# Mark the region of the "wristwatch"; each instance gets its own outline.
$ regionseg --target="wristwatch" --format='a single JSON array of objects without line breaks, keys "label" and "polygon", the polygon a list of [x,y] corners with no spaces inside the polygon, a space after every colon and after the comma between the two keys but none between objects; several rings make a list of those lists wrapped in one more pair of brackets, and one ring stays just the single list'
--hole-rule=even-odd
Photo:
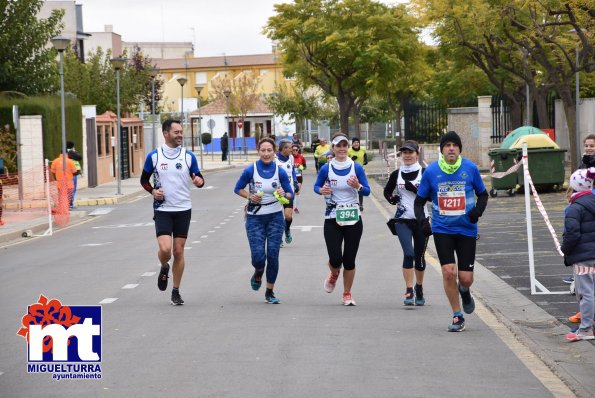
[{"label": "wristwatch", "polygon": [[357,190],[359,192],[363,191],[364,188],[363,185],[360,184]]}]

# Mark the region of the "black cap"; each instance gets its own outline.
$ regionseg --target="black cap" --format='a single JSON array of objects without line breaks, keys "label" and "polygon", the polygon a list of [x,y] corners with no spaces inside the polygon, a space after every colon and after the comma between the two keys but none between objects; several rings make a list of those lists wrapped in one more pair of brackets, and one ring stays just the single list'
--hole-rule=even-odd
[{"label": "black cap", "polygon": [[412,142],[405,142],[399,149],[399,151],[409,150],[414,152],[419,153],[419,149],[418,145]]},{"label": "black cap", "polygon": [[352,137],[352,143],[355,142],[360,142],[360,139],[358,137],[354,137],[353,139]]},{"label": "black cap", "polygon": [[462,151],[462,143],[461,139],[457,133],[453,131],[450,131],[441,137],[440,142],[440,151],[442,154],[443,148],[448,142],[451,142],[458,146],[459,146],[461,153]]}]

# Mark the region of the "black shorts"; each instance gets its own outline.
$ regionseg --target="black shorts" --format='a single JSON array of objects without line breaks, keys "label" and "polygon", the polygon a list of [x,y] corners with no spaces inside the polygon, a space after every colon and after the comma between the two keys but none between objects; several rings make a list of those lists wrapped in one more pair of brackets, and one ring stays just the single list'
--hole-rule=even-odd
[{"label": "black shorts", "polygon": [[296,177],[297,182],[301,184],[302,182],[303,184],[303,176],[301,175],[297,176]]},{"label": "black shorts", "polygon": [[[441,265],[452,264],[456,263],[459,271],[473,271],[473,269],[476,251],[476,238],[458,234],[451,234],[433,233],[434,241],[438,257]],[[455,252],[456,254],[456,261],[455,258]]]},{"label": "black shorts", "polygon": [[289,203],[288,204],[284,204],[283,207],[284,209],[288,208],[292,208],[293,210],[294,206],[294,199],[292,198],[293,199],[289,199]]},{"label": "black shorts", "polygon": [[172,236],[175,238],[187,238],[191,219],[191,209],[183,211],[164,211],[154,210],[154,216],[156,235],[158,237],[164,235]]}]

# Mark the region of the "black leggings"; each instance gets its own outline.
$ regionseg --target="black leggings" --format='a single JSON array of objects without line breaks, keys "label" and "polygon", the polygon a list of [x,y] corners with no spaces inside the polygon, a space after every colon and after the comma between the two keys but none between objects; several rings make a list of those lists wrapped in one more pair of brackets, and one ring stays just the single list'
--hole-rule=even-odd
[{"label": "black leggings", "polygon": [[[330,265],[334,268],[341,268],[342,265],[346,271],[355,269],[355,261],[359,247],[359,245],[363,230],[363,224],[361,218],[356,224],[348,226],[339,226],[334,219],[326,219],[324,226],[324,234]],[[344,250],[343,248],[344,241]]]}]

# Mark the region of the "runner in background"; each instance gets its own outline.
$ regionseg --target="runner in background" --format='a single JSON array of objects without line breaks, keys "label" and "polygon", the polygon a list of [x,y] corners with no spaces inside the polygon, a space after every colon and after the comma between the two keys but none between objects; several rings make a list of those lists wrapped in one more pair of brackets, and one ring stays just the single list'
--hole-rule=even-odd
[{"label": "runner in background", "polygon": [[294,159],[294,170],[296,178],[298,185],[298,189],[295,196],[294,203],[294,213],[299,214],[298,204],[299,194],[301,191],[303,180],[303,172],[306,168],[306,159],[301,153],[301,146],[294,144],[292,144],[292,155]]},{"label": "runner in background", "polygon": [[262,278],[266,270],[266,286],[265,299],[267,303],[279,305],[280,301],[275,295],[273,291],[279,268],[279,253],[285,225],[282,202],[288,202],[293,195],[292,188],[287,174],[283,168],[278,166],[275,161],[275,141],[271,138],[264,138],[259,141],[257,148],[260,159],[250,166],[246,167],[235,185],[234,192],[243,198],[248,199],[248,203],[246,207],[246,219],[245,226],[251,253],[251,260],[254,272],[250,282],[253,290],[258,291],[262,284]]},{"label": "runner in background", "polygon": [[[171,305],[183,305],[184,301],[180,295],[179,290],[185,266],[184,251],[191,220],[192,205],[190,193],[190,183],[199,188],[204,186],[204,180],[200,172],[196,158],[193,153],[182,146],[183,140],[183,129],[179,120],[168,119],[163,122],[162,131],[164,138],[164,144],[147,155],[140,180],[142,187],[153,196],[153,203],[155,228],[158,245],[158,257],[161,267],[157,283],[159,290],[163,291],[167,289],[170,267],[169,262],[173,255],[173,287],[171,295]],[[153,175],[153,186],[149,181]]]},{"label": "runner in background", "polygon": [[[395,214],[395,231],[398,237],[403,253],[402,271],[406,287],[404,305],[411,306],[415,305],[422,306],[426,303],[423,293],[423,282],[426,264],[424,255],[431,230],[426,208],[424,207],[425,218],[423,226],[417,223],[414,212],[414,203],[418,187],[424,170],[419,163],[419,147],[416,141],[406,140],[399,150],[402,161],[400,168],[392,172],[384,189],[384,195],[388,202],[397,206]],[[415,290],[413,284],[415,275]]]},{"label": "runner in background", "polygon": [[[349,148],[348,152],[348,156],[355,162],[359,163],[363,166],[367,165],[368,161],[366,150],[360,146],[360,140],[357,136],[352,139],[352,144],[351,148]],[[361,193],[359,196],[359,204],[360,210],[362,213],[364,209],[363,204],[363,196]]]},{"label": "runner in background", "polygon": [[[299,195],[299,188],[295,173],[294,164],[294,158],[291,153],[292,149],[291,141],[285,139],[280,141],[279,146],[279,151],[277,152],[275,160],[277,165],[284,169],[288,176],[290,181],[290,184],[295,195]],[[294,206],[294,199],[292,197],[287,204],[283,204],[285,221],[285,243],[290,244],[292,241],[292,237],[290,228],[292,223],[293,210]],[[282,243],[281,247],[283,247]]]},{"label": "runner in background", "polygon": [[359,164],[352,161],[347,155],[349,144],[346,136],[340,133],[333,136],[332,146],[335,157],[328,163],[323,165],[319,171],[314,187],[315,192],[325,197],[326,206],[324,228],[324,236],[329,259],[328,264],[330,271],[324,283],[324,290],[331,294],[334,289],[342,266],[344,270],[343,279],[344,290],[342,298],[343,306],[353,306],[357,305],[351,293],[355,275],[355,262],[363,230],[363,225],[359,211],[358,192],[362,192],[366,196],[370,194],[370,188],[363,167]]},{"label": "runner in background", "polygon": [[314,151],[314,155],[316,163],[316,169],[318,173],[322,166],[327,163],[327,158],[326,153],[331,150],[331,146],[327,142],[326,138],[322,137],[319,144]]},{"label": "runner in background", "polygon": [[477,167],[473,162],[460,156],[462,145],[460,137],[452,130],[441,137],[440,146],[441,155],[439,160],[429,165],[422,177],[414,204],[416,218],[421,226],[425,221],[424,205],[427,201],[432,200],[432,227],[436,249],[442,270],[444,288],[453,312],[452,322],[448,327],[449,332],[459,332],[465,330],[465,321],[460,306],[459,293],[462,299],[463,309],[469,315],[475,310],[475,303],[469,289],[473,282],[473,274],[476,249],[477,223],[487,205],[488,195]]}]

